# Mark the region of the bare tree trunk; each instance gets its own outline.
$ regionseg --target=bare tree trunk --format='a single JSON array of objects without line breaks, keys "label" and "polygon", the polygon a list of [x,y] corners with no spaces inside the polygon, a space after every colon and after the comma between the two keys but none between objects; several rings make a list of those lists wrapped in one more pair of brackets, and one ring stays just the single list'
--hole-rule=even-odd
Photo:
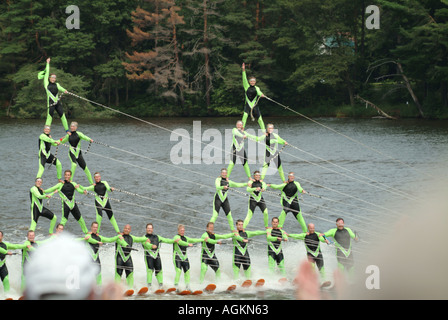
[{"label": "bare tree trunk", "polygon": [[356,98],[362,101],[371,106],[380,113],[380,114],[389,119],[393,119],[395,120],[396,118],[389,115],[374,104],[373,103],[369,101],[364,99],[358,95],[356,95]]},{"label": "bare tree trunk", "polygon": [[[173,41],[173,45],[175,57],[175,68],[178,68],[180,63],[179,55],[179,51],[178,47],[177,38],[176,23],[175,25],[174,19],[172,19],[172,23]],[[177,86],[179,90],[179,101],[182,112],[183,114],[184,112],[184,102],[183,89],[181,86],[177,85]]]},{"label": "bare tree trunk", "polygon": [[414,93],[411,86],[409,81],[405,74],[404,75],[403,69],[401,63],[397,62],[396,63],[397,65],[400,73],[404,80],[407,88],[418,109],[419,113],[421,118],[424,118],[424,116],[422,108],[419,102],[417,97]]}]

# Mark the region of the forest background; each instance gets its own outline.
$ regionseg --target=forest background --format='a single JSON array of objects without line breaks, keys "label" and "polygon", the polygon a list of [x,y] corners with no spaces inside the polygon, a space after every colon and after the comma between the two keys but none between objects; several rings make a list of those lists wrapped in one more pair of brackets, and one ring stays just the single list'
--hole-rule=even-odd
[{"label": "forest background", "polygon": [[[138,117],[238,116],[242,114],[244,103],[241,68],[244,61],[248,75],[257,77],[257,84],[265,95],[308,116],[367,117],[388,115],[392,117],[448,119],[448,0],[206,0],[40,0],[5,0],[0,2],[0,116],[15,118],[43,118],[46,114],[46,96],[37,73],[45,68],[46,59],[51,56],[51,72],[56,73],[60,84],[70,92]],[[68,118],[112,117],[117,114],[67,95],[63,101]],[[258,103],[264,116],[292,114],[264,98]],[[74,11],[66,11],[71,4],[79,8],[79,20],[73,20]]]}]

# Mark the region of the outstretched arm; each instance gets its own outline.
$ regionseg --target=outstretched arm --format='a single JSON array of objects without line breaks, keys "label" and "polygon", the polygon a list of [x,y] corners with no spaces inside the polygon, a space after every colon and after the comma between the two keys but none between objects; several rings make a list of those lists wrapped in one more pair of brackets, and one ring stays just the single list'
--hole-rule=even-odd
[{"label": "outstretched arm", "polygon": [[[323,235],[328,238],[328,237],[332,237],[334,238],[335,233],[337,230],[337,228],[332,228],[334,229],[331,229],[324,233]],[[319,236],[321,235],[320,233]]]},{"label": "outstretched arm", "polygon": [[172,239],[166,238],[159,236],[158,235],[159,242],[163,243],[172,244],[174,243],[174,240]]},{"label": "outstretched arm", "polygon": [[266,230],[262,231],[261,230],[259,231],[246,231],[248,239],[249,238],[254,237],[254,236],[265,235],[267,234],[267,231]]},{"label": "outstretched arm", "polygon": [[6,245],[6,249],[8,250],[23,249],[25,249],[27,247],[27,243],[26,242],[22,244],[14,244],[6,242],[2,242]]},{"label": "outstretched arm", "polygon": [[308,233],[301,233],[299,234],[288,234],[289,238],[297,240],[304,240],[307,234]]},{"label": "outstretched arm", "polygon": [[237,183],[229,180],[229,187],[238,187],[238,188],[247,186],[249,184],[245,183]]},{"label": "outstretched arm", "polygon": [[64,88],[58,83],[56,83],[58,90],[65,93],[66,92],[68,91]]},{"label": "outstretched arm", "polygon": [[78,131],[78,135],[82,140],[89,141],[93,141],[91,138],[82,133]]},{"label": "outstretched arm", "polygon": [[282,183],[284,184],[277,184],[279,185],[274,184],[270,184],[269,187],[270,187],[277,190],[282,190],[286,185],[286,183]]},{"label": "outstretched arm", "polygon": [[54,186],[44,190],[44,193],[50,193],[55,191],[59,191],[61,188],[63,184],[64,183],[59,183]]},{"label": "outstretched arm", "polygon": [[205,240],[201,238],[193,238],[185,237],[187,240],[187,242],[192,244],[195,243],[203,242]]}]

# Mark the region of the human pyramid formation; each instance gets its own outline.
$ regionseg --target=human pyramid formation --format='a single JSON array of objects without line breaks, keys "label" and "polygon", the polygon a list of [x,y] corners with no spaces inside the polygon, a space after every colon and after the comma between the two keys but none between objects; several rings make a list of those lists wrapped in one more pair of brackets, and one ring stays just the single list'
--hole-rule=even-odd
[{"label": "human pyramid formation", "polygon": [[[306,225],[299,204],[299,193],[307,193],[296,180],[292,171],[285,180],[278,144],[287,145],[286,141],[273,131],[275,126],[268,124],[266,130],[258,105],[259,99],[265,97],[259,88],[254,77],[247,79],[244,63],[242,67],[242,76],[245,93],[245,106],[243,118],[237,122],[233,132],[233,142],[230,162],[227,168],[221,169],[221,174],[215,181],[216,192],[214,196],[213,213],[204,233],[201,238],[190,238],[185,235],[185,225],[178,225],[178,235],[172,238],[165,238],[155,234],[153,223],[146,224],[146,234],[141,237],[131,235],[131,226],[128,224],[120,231],[109,200],[109,193],[115,189],[101,179],[101,174],[97,172],[92,176],[83,157],[81,146],[82,139],[92,144],[93,140],[79,131],[77,122],[72,122],[69,129],[59,94],[68,92],[56,82],[56,74],[50,74],[50,59],[47,59],[46,69],[38,74],[38,78],[43,80],[47,98],[47,117],[43,132],[39,138],[39,168],[34,187],[30,188],[31,210],[31,222],[25,243],[21,244],[14,244],[3,242],[3,232],[0,231],[0,273],[6,293],[9,289],[9,277],[5,262],[6,256],[12,254],[9,250],[22,249],[22,289],[26,287],[23,271],[31,253],[44,243],[58,236],[63,230],[71,213],[79,224],[85,236],[81,240],[87,242],[94,262],[98,264],[97,284],[102,284],[99,248],[104,243],[115,243],[115,281],[120,282],[124,272],[129,289],[134,287],[133,264],[131,254],[134,250],[133,243],[141,243],[144,249],[148,288],[151,288],[153,273],[157,280],[159,291],[163,291],[163,276],[160,249],[162,243],[173,244],[173,257],[175,272],[174,286],[178,290],[180,277],[183,271],[186,290],[190,291],[190,266],[186,249],[196,243],[201,243],[201,268],[199,280],[203,283],[209,266],[214,272],[217,280],[221,277],[220,265],[215,253],[215,244],[221,244],[222,239],[233,239],[233,256],[232,263],[234,279],[238,280],[242,268],[246,279],[251,279],[251,263],[247,244],[249,238],[262,235],[266,236],[268,248],[268,267],[273,273],[277,267],[281,275],[286,276],[281,242],[291,239],[304,240],[308,260],[318,268],[322,279],[325,279],[324,262],[319,242],[329,243],[328,237],[333,237],[338,265],[341,269],[353,270],[352,240],[357,238],[352,229],[344,227],[344,221],[340,217],[336,222],[336,227],[324,233],[317,233],[313,223]],[[234,225],[229,203],[228,190],[245,187],[249,195],[249,203],[247,215],[244,220],[238,219]],[[244,144],[246,138],[259,142],[265,141],[266,150],[262,172],[256,171],[251,176]],[[81,194],[93,193],[95,197],[96,219],[88,229],[75,200],[75,191]],[[272,218],[270,227],[267,207],[262,194],[269,187],[281,191],[282,211],[278,217]],[[52,147],[69,142],[70,170],[65,170],[62,178],[62,163],[51,152]],[[44,190],[42,177],[46,164],[56,165],[58,183],[54,186]],[[35,241],[35,230],[40,216],[50,219],[49,238],[42,241]],[[56,193],[61,197],[62,216],[58,225],[56,215],[43,205],[43,200],[51,198]],[[288,212],[292,212],[302,228],[302,234],[288,234],[282,229]],[[214,233],[214,225],[221,207],[225,213],[230,227],[230,233],[221,235]],[[54,111],[59,114],[66,133],[62,139],[54,140],[50,134]],[[241,161],[249,181],[245,183],[238,183],[229,179],[238,157]],[[246,230],[257,206],[262,211],[265,230],[253,231]],[[263,181],[271,162],[276,164],[282,183],[277,185],[267,184]],[[249,115],[257,121],[264,133],[259,137],[248,134],[244,129]],[[106,237],[99,234],[104,211],[117,234],[112,237]],[[90,184],[87,188],[73,181],[75,170],[78,165],[83,169]]]}]

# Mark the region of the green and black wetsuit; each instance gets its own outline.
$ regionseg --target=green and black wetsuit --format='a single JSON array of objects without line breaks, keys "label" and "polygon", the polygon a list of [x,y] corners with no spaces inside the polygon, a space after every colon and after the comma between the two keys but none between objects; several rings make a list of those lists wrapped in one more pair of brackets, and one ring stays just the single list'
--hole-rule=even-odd
[{"label": "green and black wetsuit", "polygon": [[267,229],[268,253],[268,266],[270,271],[273,272],[275,271],[275,266],[277,265],[282,275],[286,275],[284,263],[284,257],[282,249],[282,242],[277,238],[288,239],[287,234],[282,230],[277,228],[275,229]]},{"label": "green and black wetsuit", "polygon": [[323,234],[327,237],[333,237],[336,250],[336,254],[338,266],[341,270],[344,270],[350,273],[353,271],[354,264],[354,260],[352,250],[352,239],[356,238],[355,233],[349,228],[345,227],[340,230],[336,228],[331,229]]},{"label": "green and black wetsuit", "polygon": [[247,119],[250,114],[253,119],[257,120],[260,127],[264,132],[265,127],[258,105],[258,101],[263,94],[258,86],[251,86],[247,79],[246,73],[243,69],[242,74],[242,80],[245,93],[245,102],[244,113],[242,118],[243,126],[245,129]]},{"label": "green and black wetsuit", "polygon": [[[99,242],[104,243],[112,243],[122,241],[119,239],[120,235],[118,235],[114,237],[106,237],[102,236],[97,233],[91,233],[91,239],[96,241],[94,242],[89,241],[89,245],[88,247],[92,258],[95,264],[96,263],[97,263],[99,267],[98,271],[97,280],[97,284],[100,285],[102,284],[101,265],[100,257],[99,254],[99,250],[100,246]],[[126,244],[123,240],[122,245],[126,247]]]},{"label": "green and black wetsuit", "polygon": [[[213,233],[206,232],[202,235],[203,243],[202,241],[201,258],[201,262],[200,283],[202,284],[204,280],[206,272],[207,272],[208,266],[215,272],[216,279],[219,280],[221,275],[219,262],[216,256],[215,251],[215,245],[218,244],[218,241],[224,239],[232,238],[235,235],[232,233],[221,235]],[[208,237],[207,241],[204,240]]]},{"label": "green and black wetsuit", "polygon": [[177,288],[180,278],[182,271],[184,272],[184,278],[185,284],[188,290],[190,282],[190,266],[188,258],[187,253],[188,244],[198,243],[203,241],[203,239],[190,238],[185,236],[176,235],[172,240],[181,239],[177,244],[176,241],[173,245],[173,260],[175,271],[176,271],[175,276],[174,284]]},{"label": "green and black wetsuit", "polygon": [[269,167],[271,162],[273,162],[276,164],[279,175],[282,181],[285,181],[284,170],[281,161],[280,154],[280,150],[278,150],[278,144],[284,145],[286,141],[277,134],[273,133],[264,134],[258,137],[245,133],[249,138],[258,142],[265,140],[266,149],[264,162],[261,173],[261,180],[263,180]]},{"label": "green and black wetsuit", "polygon": [[289,239],[304,240],[305,247],[307,252],[307,257],[309,261],[315,264],[318,269],[323,279],[325,276],[324,261],[322,252],[320,246],[320,242],[325,242],[325,237],[320,235],[316,232],[312,233],[308,233],[304,232],[299,234],[289,234]]},{"label": "green and black wetsuit", "polygon": [[233,262],[232,266],[235,280],[239,278],[239,272],[241,267],[243,268],[246,279],[250,279],[251,275],[251,261],[248,249],[248,243],[243,241],[255,236],[266,235],[267,231],[246,231],[242,230],[238,231],[238,235],[233,235],[233,248],[234,246],[233,255]]},{"label": "green and black wetsuit", "polygon": [[84,234],[88,233],[88,229],[79,209],[77,204],[75,202],[75,190],[79,192],[79,193],[83,193],[84,187],[80,186],[76,188],[77,184],[74,182],[65,180],[64,182],[60,183],[48,189],[44,190],[44,193],[50,193],[57,190],[62,202],[62,217],[60,222],[64,227],[68,219],[70,213],[72,213],[73,217],[77,220]]},{"label": "green and black wetsuit", "polygon": [[47,208],[43,206],[43,199],[47,198],[42,188],[34,186],[30,190],[30,196],[31,204],[30,208],[31,214],[31,224],[28,230],[35,230],[39,217],[42,216],[50,220],[50,224],[49,233],[52,234],[55,226],[57,222],[57,218],[55,214]]},{"label": "green and black wetsuit", "polygon": [[74,131],[69,135],[68,133],[62,140],[61,138],[61,143],[65,143],[68,141],[70,145],[69,152],[69,157],[71,162],[72,180],[74,177],[76,168],[78,164],[83,169],[90,184],[94,184],[91,173],[87,166],[82,154],[81,147],[81,140],[89,141],[89,143],[91,139],[89,137],[78,131]]},{"label": "green and black wetsuit", "polygon": [[9,274],[8,267],[7,269],[6,262],[6,257],[9,250],[22,249],[26,248],[26,244],[13,244],[6,242],[1,241],[3,242],[0,242],[0,280],[2,281],[5,294],[6,293],[8,293],[10,289]]},{"label": "green and black wetsuit", "polygon": [[[161,243],[174,244],[174,240],[172,239],[165,238],[155,234],[146,234],[145,237],[149,239],[151,243],[144,243],[143,246],[145,254],[145,262],[147,274],[147,283],[150,288],[152,281],[153,273],[154,273],[160,288],[163,286],[163,278],[162,261],[160,255]],[[157,248],[153,248],[154,245]]]},{"label": "green and black wetsuit", "polygon": [[279,227],[282,228],[288,212],[292,212],[294,216],[297,220],[302,228],[302,232],[307,232],[307,227],[301,211],[298,199],[298,194],[303,193],[303,189],[300,184],[296,181],[292,181],[281,184],[276,185],[271,183],[270,187],[274,189],[281,190],[281,199],[280,201],[283,208],[281,213],[279,216]]},{"label": "green and black wetsuit", "polygon": [[63,108],[62,104],[59,98],[59,92],[64,92],[66,91],[58,82],[52,83],[49,81],[50,71],[50,64],[47,62],[45,71],[41,71],[38,75],[38,79],[43,79],[45,89],[47,97],[47,112],[46,125],[51,126],[53,118],[54,110],[59,114],[62,123],[66,132],[69,130],[68,124]]},{"label": "green and black wetsuit", "polygon": [[108,197],[108,192],[111,192],[111,189],[107,181],[100,181],[94,185],[84,188],[84,190],[89,191],[94,191],[95,193],[96,220],[98,224],[98,230],[100,229],[102,218],[102,211],[105,211],[114,229],[118,234],[120,231],[112,210]]},{"label": "green and black wetsuit", "polygon": [[45,168],[45,164],[50,163],[54,163],[56,167],[57,173],[57,178],[62,180],[62,167],[61,163],[50,151],[52,145],[57,146],[57,142],[50,137],[52,136],[42,133],[39,137],[39,169],[36,178],[41,178],[44,172]]},{"label": "green and black wetsuit", "polygon": [[115,255],[116,261],[116,269],[115,278],[116,282],[120,282],[124,270],[126,277],[126,281],[129,288],[133,288],[134,282],[133,272],[134,270],[132,258],[131,256],[132,248],[134,242],[143,243],[147,241],[147,237],[138,237],[131,235],[123,235],[123,240],[118,239],[116,243],[116,251]]},{"label": "green and black wetsuit", "polygon": [[[33,251],[37,249],[41,244],[46,242],[49,240],[47,239],[48,240],[38,241],[32,241],[32,242],[28,240],[25,242],[26,247],[22,249],[22,259],[21,263],[22,267],[21,284],[21,286],[22,292],[25,288],[25,278],[24,273],[25,265],[28,261]],[[31,249],[28,248],[28,245],[30,245]]]},{"label": "green and black wetsuit", "polygon": [[246,152],[244,148],[244,137],[245,133],[237,128],[233,128],[232,133],[233,138],[232,151],[231,158],[227,170],[227,177],[230,178],[230,175],[235,165],[238,157],[240,159],[246,174],[249,179],[251,178],[249,165]]},{"label": "green and black wetsuit", "polygon": [[256,191],[256,188],[260,187],[262,189],[266,189],[267,187],[266,183],[259,180],[254,181],[249,181],[248,184],[247,190],[250,194],[249,199],[247,216],[246,217],[243,224],[243,228],[246,228],[252,218],[255,208],[259,207],[263,214],[263,218],[265,227],[268,227],[269,219],[268,214],[268,210],[266,206],[265,201],[262,195],[262,191]]},{"label": "green and black wetsuit", "polygon": [[229,191],[223,188],[226,186],[230,188],[241,187],[247,186],[247,183],[237,183],[227,179],[220,177],[218,177],[215,181],[216,192],[214,196],[213,209],[213,213],[210,222],[215,222],[218,216],[219,211],[222,207],[225,213],[231,230],[234,230],[234,225],[230,207],[229,201],[227,197]]}]

